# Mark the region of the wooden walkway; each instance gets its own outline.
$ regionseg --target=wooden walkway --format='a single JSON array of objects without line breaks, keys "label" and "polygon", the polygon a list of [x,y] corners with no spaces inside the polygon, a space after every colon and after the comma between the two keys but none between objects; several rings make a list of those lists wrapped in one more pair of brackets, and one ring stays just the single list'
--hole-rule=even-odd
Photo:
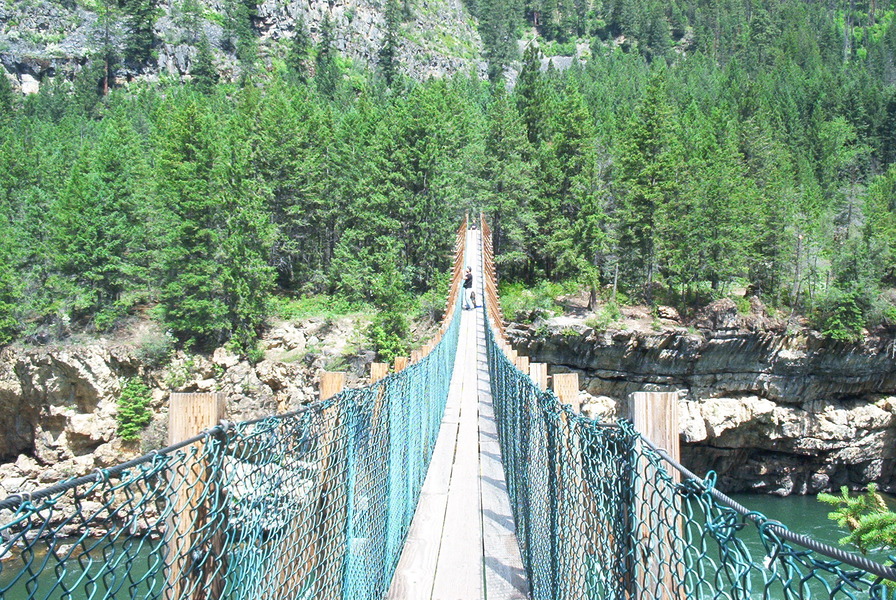
[{"label": "wooden walkway", "polygon": [[398,600],[511,600],[528,598],[528,584],[521,561],[504,476],[493,411],[485,347],[481,276],[480,231],[469,231],[467,240],[479,309],[462,312],[460,338],[448,400],[435,450],[418,506],[387,598]]}]

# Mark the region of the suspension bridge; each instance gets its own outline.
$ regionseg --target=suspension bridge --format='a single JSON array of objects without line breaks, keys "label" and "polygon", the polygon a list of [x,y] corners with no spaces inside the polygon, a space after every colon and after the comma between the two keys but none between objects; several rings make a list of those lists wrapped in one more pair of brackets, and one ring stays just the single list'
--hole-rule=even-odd
[{"label": "suspension bridge", "polygon": [[[12,495],[0,503],[0,600],[154,599],[177,600],[432,599],[797,599],[810,598],[896,600],[896,559],[884,564],[814,541],[734,502],[716,489],[713,474],[700,478],[677,462],[673,395],[637,395],[631,420],[598,424],[577,412],[575,376],[549,371],[516,354],[504,338],[490,232],[483,218],[478,230],[459,227],[445,316],[436,336],[420,350],[389,365],[373,364],[369,386],[345,390],[341,373],[323,373],[320,400],[290,413],[237,423],[225,421],[222,395],[171,395],[170,446],[128,462],[31,493]],[[473,264],[482,307],[460,311],[462,270]],[[762,552],[746,542],[758,538]]]}]

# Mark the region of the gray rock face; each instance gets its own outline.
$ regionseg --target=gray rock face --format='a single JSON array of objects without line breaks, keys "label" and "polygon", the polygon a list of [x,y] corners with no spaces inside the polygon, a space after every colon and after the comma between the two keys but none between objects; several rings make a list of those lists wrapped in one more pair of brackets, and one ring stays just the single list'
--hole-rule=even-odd
[{"label": "gray rock face", "polygon": [[883,490],[896,491],[896,345],[892,339],[873,340],[857,346],[824,340],[812,333],[791,336],[769,332],[748,332],[729,329],[698,334],[680,330],[655,333],[631,332],[598,332],[586,327],[548,324],[547,330],[515,325],[507,331],[517,349],[532,359],[580,372],[583,388],[591,397],[583,400],[583,411],[597,418],[612,419],[622,413],[618,406],[634,391],[678,391],[681,398],[681,431],[683,463],[700,474],[714,469],[720,476],[720,486],[730,491],[755,491],[785,495],[812,493],[845,485],[855,489],[875,480]]},{"label": "gray rock face", "polygon": [[[287,411],[316,398],[315,373],[300,363],[289,364],[263,361],[254,366],[221,348],[210,358],[179,354],[164,370],[148,371],[135,357],[133,349],[98,343],[83,346],[35,348],[7,348],[0,352],[0,460],[13,461],[0,466],[0,495],[38,489],[63,478],[85,475],[96,469],[109,467],[167,444],[167,400],[172,391],[195,392],[224,392],[227,397],[227,418],[234,422]],[[125,378],[139,374],[152,388],[153,421],[137,442],[124,442],[117,435],[117,403]]]},{"label": "gray rock face", "polygon": [[[35,93],[46,79],[61,74],[69,78],[75,76],[96,51],[101,35],[96,14],[84,8],[83,3],[61,3],[48,0],[35,0],[26,3],[0,0],[0,60],[14,84],[24,93]],[[374,67],[385,35],[384,3],[376,0],[337,0],[301,2],[294,0],[264,0],[258,4],[258,15],[253,21],[258,43],[258,55],[269,70],[285,54],[288,42],[294,37],[296,21],[301,17],[315,42],[319,42],[321,22],[327,14],[334,24],[335,46],[344,56]],[[399,54],[400,68],[417,79],[450,75],[459,71],[472,72],[484,77],[485,67],[479,60],[482,44],[471,17],[460,0],[423,0],[409,3],[413,15],[402,26],[402,42]],[[155,79],[161,75],[188,76],[197,51],[196,42],[203,33],[214,49],[216,66],[224,77],[233,80],[240,76],[240,68],[232,42],[221,25],[227,19],[224,4],[216,0],[198,0],[204,11],[196,32],[189,30],[180,10],[181,0],[160,0],[160,15],[155,24],[157,61],[141,68],[139,74],[121,66],[115,76],[121,81],[137,76]],[[126,38],[126,24],[119,18],[102,35],[109,43],[122,49]]]}]

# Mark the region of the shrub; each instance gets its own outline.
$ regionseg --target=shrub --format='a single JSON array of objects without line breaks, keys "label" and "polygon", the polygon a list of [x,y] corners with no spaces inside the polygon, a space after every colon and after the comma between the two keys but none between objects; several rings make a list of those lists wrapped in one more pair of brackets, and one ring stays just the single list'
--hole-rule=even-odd
[{"label": "shrub", "polygon": [[605,331],[621,319],[621,313],[618,306],[612,302],[599,308],[592,317],[588,318],[585,323],[587,326],[592,328],[596,331],[601,332]]},{"label": "shrub", "polygon": [[393,362],[395,357],[405,354],[408,348],[408,340],[410,332],[407,318],[404,313],[399,310],[383,310],[375,316],[368,330],[368,337],[379,359],[384,362]]},{"label": "shrub", "polygon": [[148,334],[141,338],[136,348],[135,353],[137,358],[148,367],[155,368],[161,367],[169,361],[174,350],[174,339],[171,334],[156,333],[154,334]]},{"label": "shrub", "polygon": [[369,305],[357,302],[352,302],[341,296],[310,295],[298,298],[276,297],[272,300],[272,308],[275,315],[283,320],[294,321],[312,317],[333,318],[359,312],[366,312],[370,310]]},{"label": "shrub", "polygon": [[736,305],[738,314],[743,315],[750,315],[752,308],[749,299],[742,295],[733,296],[732,299]]},{"label": "shrub", "polygon": [[265,351],[261,344],[256,344],[253,346],[246,350],[246,357],[249,362],[254,365],[264,360],[265,356]]},{"label": "shrub", "polygon": [[150,389],[137,377],[132,377],[127,380],[117,403],[118,409],[117,417],[118,427],[118,433],[122,440],[131,441],[138,439],[142,430],[152,421],[152,414],[150,409],[151,395]]},{"label": "shrub", "polygon": [[858,294],[854,291],[836,292],[831,295],[829,307],[823,312],[826,314],[822,334],[831,339],[848,342],[855,342],[859,340],[866,323],[864,312],[858,301]]}]

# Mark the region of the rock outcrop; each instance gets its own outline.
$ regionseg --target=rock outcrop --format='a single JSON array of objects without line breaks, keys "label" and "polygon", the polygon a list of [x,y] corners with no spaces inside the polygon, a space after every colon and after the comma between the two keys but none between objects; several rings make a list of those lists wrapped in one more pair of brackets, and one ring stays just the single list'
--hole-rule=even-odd
[{"label": "rock outcrop", "polygon": [[[6,347],[0,354],[0,462],[0,496],[39,489],[64,478],[86,475],[98,468],[109,467],[167,444],[168,399],[171,392],[224,392],[227,398],[226,419],[240,421],[288,411],[317,398],[316,374],[342,356],[355,323],[312,319],[297,325],[285,323],[271,330],[262,342],[267,358],[254,365],[222,347],[209,356],[176,353],[166,366],[155,370],[139,359],[139,347],[100,341],[78,345],[34,347]],[[154,418],[137,442],[125,442],[118,437],[117,402],[126,379],[137,376],[150,385]],[[356,352],[357,356],[341,367],[349,369],[349,385],[356,385],[372,355]]]},{"label": "rock outcrop", "polygon": [[[855,489],[875,480],[883,490],[896,490],[896,340],[876,338],[857,345],[829,341],[810,331],[791,336],[779,331],[746,331],[735,326],[698,332],[681,328],[656,332],[595,331],[580,320],[565,317],[535,327],[515,325],[507,331],[517,350],[558,370],[580,371],[584,392],[583,409],[597,418],[611,419],[621,415],[620,405],[633,391],[678,391],[681,399],[683,463],[697,473],[716,470],[723,490],[773,493],[782,495],[813,493],[846,485]],[[725,314],[705,317],[729,325],[725,310]]]},{"label": "rock outcrop", "polygon": [[[100,44],[110,44],[121,53],[126,39],[126,21],[123,15],[112,15],[108,28],[84,3],[35,0],[30,2],[0,2],[0,60],[15,86],[24,93],[37,93],[41,84],[58,75],[73,78],[98,51]],[[322,22],[327,15],[334,26],[334,46],[347,57],[374,67],[385,36],[384,3],[370,0],[288,1],[264,0],[257,3],[257,15],[252,20],[260,60],[269,70],[285,54],[288,43],[294,37],[297,20],[303,19],[313,40],[319,42]],[[402,39],[398,59],[402,70],[418,79],[447,76],[462,70],[484,76],[485,66],[480,57],[482,44],[473,21],[460,0],[422,0],[407,3],[411,16],[401,25]],[[204,35],[214,50],[216,68],[227,79],[235,80],[242,73],[232,36],[223,25],[228,19],[225,3],[218,0],[199,0],[202,15],[194,26],[182,13],[180,0],[161,0],[154,30],[157,41],[154,51],[157,56],[151,64],[116,67],[115,75],[121,83],[134,77],[188,76],[198,52],[197,43]]]}]

